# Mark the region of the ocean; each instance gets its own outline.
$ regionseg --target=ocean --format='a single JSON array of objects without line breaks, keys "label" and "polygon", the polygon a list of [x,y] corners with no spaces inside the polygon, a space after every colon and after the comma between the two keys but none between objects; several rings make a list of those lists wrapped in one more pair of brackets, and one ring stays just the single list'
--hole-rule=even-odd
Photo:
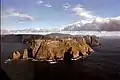
[{"label": "ocean", "polygon": [[100,40],[101,46],[94,47],[95,52],[90,55],[86,58],[81,60],[72,61],[72,62],[68,64],[63,61],[61,61],[55,64],[50,64],[46,62],[32,61],[31,60],[25,61],[12,62],[4,63],[4,59],[5,60],[10,56],[12,52],[18,49],[22,49],[21,50],[27,47],[28,47],[28,45],[19,43],[1,43],[1,52],[2,56],[1,58],[2,68],[11,80],[120,80],[120,37],[101,37]]}]

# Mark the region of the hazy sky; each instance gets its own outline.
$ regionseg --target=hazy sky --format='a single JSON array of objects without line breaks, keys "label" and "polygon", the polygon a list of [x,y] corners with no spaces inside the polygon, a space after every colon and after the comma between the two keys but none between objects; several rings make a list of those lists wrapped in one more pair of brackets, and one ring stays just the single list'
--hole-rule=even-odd
[{"label": "hazy sky", "polygon": [[33,28],[47,28],[56,27],[60,27],[63,25],[69,24],[80,20],[87,19],[92,19],[97,16],[98,17],[106,18],[107,17],[115,17],[120,16],[120,0],[2,0],[2,16],[1,14],[2,22],[2,28],[7,29],[16,29]]}]

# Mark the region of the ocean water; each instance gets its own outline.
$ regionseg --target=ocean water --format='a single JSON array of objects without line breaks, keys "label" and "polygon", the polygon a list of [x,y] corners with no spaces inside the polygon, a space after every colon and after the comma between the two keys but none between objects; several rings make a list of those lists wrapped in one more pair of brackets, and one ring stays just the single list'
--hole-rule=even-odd
[{"label": "ocean water", "polygon": [[[82,60],[79,60],[73,61],[70,63],[64,63],[64,61],[61,61],[56,64],[50,64],[46,62],[32,61],[31,60],[25,61],[12,62],[4,63],[4,61],[12,51],[17,49],[19,44],[19,49],[23,49],[28,46],[24,44],[14,43],[3,43],[1,47],[2,47],[2,67],[3,69],[6,73],[11,79],[12,80],[49,80],[47,79],[54,80],[120,80],[120,38],[107,37],[104,37],[100,38],[100,43],[103,45],[95,47],[94,48],[95,52],[86,58]],[[11,49],[8,48],[10,47]]]}]

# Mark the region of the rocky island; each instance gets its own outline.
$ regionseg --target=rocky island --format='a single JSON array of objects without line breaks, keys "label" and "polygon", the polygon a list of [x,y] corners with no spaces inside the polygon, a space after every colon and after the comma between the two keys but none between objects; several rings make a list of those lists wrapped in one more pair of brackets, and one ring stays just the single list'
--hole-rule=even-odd
[{"label": "rocky island", "polygon": [[82,36],[74,35],[64,34],[52,33],[54,34],[42,35],[7,35],[2,37],[2,38],[4,41],[8,39],[6,38],[13,37],[13,41],[20,41],[25,44],[29,44],[29,47],[23,50],[24,51],[20,51],[18,50],[13,52],[10,58],[13,60],[19,60],[21,59],[26,60],[30,58],[42,61],[54,61],[61,60],[65,59],[64,60],[69,58],[70,59],[74,60],[78,58],[81,58],[90,54],[94,52],[93,48],[91,47],[100,45],[99,40],[98,42],[98,37],[94,36],[95,35],[91,36]]}]

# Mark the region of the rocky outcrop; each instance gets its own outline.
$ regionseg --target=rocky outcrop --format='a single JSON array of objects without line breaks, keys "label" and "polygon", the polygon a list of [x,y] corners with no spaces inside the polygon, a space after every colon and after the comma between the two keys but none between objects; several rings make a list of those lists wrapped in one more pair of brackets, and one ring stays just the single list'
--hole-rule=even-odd
[{"label": "rocky outcrop", "polygon": [[76,58],[80,56],[85,56],[92,53],[93,51],[94,53],[94,51],[91,46],[94,45],[98,45],[99,43],[99,42],[96,37],[92,36],[86,36],[82,37],[74,37],[59,39],[50,39],[52,38],[44,39],[39,39],[31,40],[30,45],[31,43],[31,47],[26,49],[25,48],[23,53],[19,53],[18,51],[13,53],[13,58],[14,60],[22,58],[21,57],[21,55],[23,59],[33,58],[41,60],[56,60],[63,59],[65,58],[65,54],[67,53],[73,56],[72,57],[72,58]]},{"label": "rocky outcrop", "polygon": [[91,46],[96,46],[101,45],[98,40],[96,36],[92,36],[91,38],[92,42],[91,40]]},{"label": "rocky outcrop", "polygon": [[23,58],[24,59],[28,59],[28,53],[27,49],[24,49]]},{"label": "rocky outcrop", "polygon": [[21,56],[21,54],[17,51],[15,52],[13,52],[13,60],[19,60]]},{"label": "rocky outcrop", "polygon": [[46,40],[41,41],[40,47],[37,53],[35,54],[37,54],[36,57],[38,59],[55,59],[56,58],[57,59],[64,58],[64,55],[69,48],[71,47],[71,51],[73,54],[73,58],[74,58],[78,57],[80,53],[84,55],[88,55],[86,54],[90,53],[94,51],[86,42],[84,38],[81,39],[83,40],[78,41],[74,39],[68,40],[70,39],[66,40],[60,40],[62,41],[57,40],[59,41],[55,40],[48,40],[44,41]]},{"label": "rocky outcrop", "polygon": [[33,55],[32,48],[26,48],[28,49],[24,49],[24,51],[17,51],[12,53],[12,59],[15,60],[24,59],[33,58]]},{"label": "rocky outcrop", "polygon": [[98,37],[94,36],[95,35],[91,36],[87,35],[88,36],[84,36],[85,39],[88,45],[92,46],[96,46],[100,45],[99,40],[98,42]]}]

